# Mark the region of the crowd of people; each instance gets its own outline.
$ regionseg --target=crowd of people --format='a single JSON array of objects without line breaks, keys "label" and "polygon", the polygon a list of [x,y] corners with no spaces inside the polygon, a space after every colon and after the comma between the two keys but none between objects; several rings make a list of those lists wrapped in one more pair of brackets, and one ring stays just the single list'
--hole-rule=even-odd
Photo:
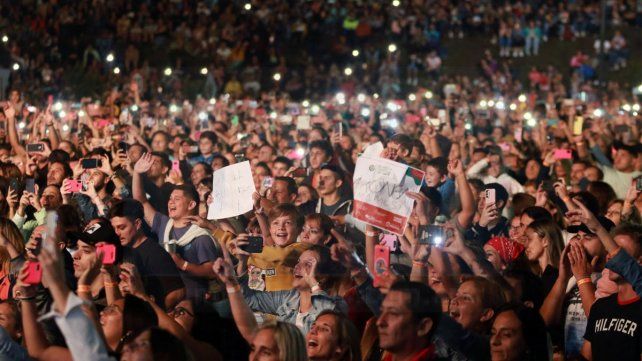
[{"label": "crowd of people", "polygon": [[[359,79],[360,85],[372,92],[376,89],[385,96],[399,95],[407,87],[414,87],[440,73],[442,60],[449,55],[444,46],[445,39],[475,37],[499,47],[499,57],[519,57],[538,54],[541,46],[549,39],[568,41],[586,36],[597,37],[600,25],[601,1],[592,1],[550,3],[542,1],[516,2],[410,0],[350,2],[326,1],[231,1],[227,0],[185,1],[148,1],[10,2],[0,7],[0,89],[4,95],[10,79],[28,93],[40,96],[48,94],[85,95],[90,91],[98,94],[126,76],[136,76],[141,86],[141,92],[147,96],[201,94],[208,97],[225,93],[258,95],[262,91],[285,90],[297,99],[321,97],[328,91],[335,91],[343,84]],[[623,29],[640,24],[640,11],[634,1],[606,2],[606,24],[609,29]],[[628,50],[625,38],[617,35],[604,44],[613,69],[625,67]]]},{"label": "crowd of people", "polygon": [[[484,52],[476,78],[441,74],[442,38],[479,33],[497,37],[501,57],[534,55],[544,37],[574,38],[596,33],[600,2],[540,3],[442,2],[409,1],[345,3],[330,1],[288,2],[274,1],[240,3],[223,1],[85,2],[11,2],[0,7],[1,39],[11,54],[0,54],[0,84],[8,100],[0,103],[0,360],[275,360],[284,361],[515,360],[638,360],[642,354],[642,197],[641,90],[613,82],[600,87],[592,81],[595,70],[589,56],[579,51],[570,61],[572,73],[533,67],[525,83],[516,77],[509,60]],[[355,211],[355,169],[360,157],[386,160],[423,174],[418,191],[401,195],[414,203],[403,232],[399,235],[366,223]],[[213,189],[215,171],[248,161],[254,187],[251,211],[231,218],[208,219],[209,210],[221,202],[219,189]],[[73,96],[66,90],[69,72],[100,75],[113,88],[101,95]],[[607,2],[609,24],[615,26],[638,21],[635,3]],[[617,30],[605,50],[614,67],[626,66],[626,42]],[[205,75],[206,90],[193,99],[184,96],[184,80]],[[150,64],[142,49],[170,53],[171,64]],[[293,64],[291,49],[299,47],[305,56]],[[408,56],[401,71],[401,47]],[[27,22],[31,31],[18,31]]]},{"label": "crowd of people", "polygon": [[[146,360],[250,359],[255,360],[548,360],[552,358],[610,360],[615,346],[623,360],[640,358],[640,290],[642,159],[638,121],[640,106],[633,93],[612,84],[601,90],[579,77],[566,78],[549,70],[550,83],[522,85],[501,68],[488,67],[477,80],[440,78],[440,86],[411,93],[406,100],[388,100],[377,94],[338,92],[318,102],[293,100],[283,93],[262,93],[259,98],[225,96],[166,102],[146,98],[135,79],[101,99],[64,100],[50,97],[41,104],[12,89],[0,115],[0,276],[0,354],[7,359]],[[374,155],[426,172],[419,191],[405,194],[415,203],[403,234],[391,234],[352,216],[354,166],[366,148],[379,143],[382,151]],[[252,211],[236,217],[208,221],[208,207],[216,204],[212,176],[218,169],[248,161],[255,189]],[[382,265],[374,254],[387,247],[390,259]],[[443,243],[430,238],[435,226],[443,231]]]}]

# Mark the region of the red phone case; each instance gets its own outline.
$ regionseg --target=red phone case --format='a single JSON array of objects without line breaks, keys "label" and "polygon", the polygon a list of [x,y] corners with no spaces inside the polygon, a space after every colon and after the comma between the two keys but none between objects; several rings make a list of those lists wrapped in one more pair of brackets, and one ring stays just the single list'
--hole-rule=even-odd
[{"label": "red phone case", "polygon": [[387,246],[383,245],[376,245],[374,251],[374,268],[373,273],[374,277],[373,284],[376,287],[380,286],[383,280],[382,278],[383,274],[389,270],[390,260],[390,250]]},{"label": "red phone case", "polygon": [[96,248],[97,253],[103,253],[104,255],[103,260],[103,264],[106,265],[112,265],[115,263],[116,257],[116,249],[115,245],[111,244],[105,244],[100,246]]},{"label": "red phone case", "polygon": [[41,283],[42,275],[42,270],[41,266],[39,262],[34,262],[28,261],[27,270],[27,276],[24,282],[31,285],[36,285]]}]

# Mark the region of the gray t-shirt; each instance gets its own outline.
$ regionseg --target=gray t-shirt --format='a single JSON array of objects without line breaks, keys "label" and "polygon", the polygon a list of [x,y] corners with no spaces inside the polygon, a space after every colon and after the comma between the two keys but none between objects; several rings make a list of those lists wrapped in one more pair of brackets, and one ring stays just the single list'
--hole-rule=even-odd
[{"label": "gray t-shirt", "polygon": [[[192,242],[183,247],[177,247],[177,253],[185,260],[190,263],[198,265],[208,262],[212,262],[221,256],[210,237],[204,236],[200,236],[195,238]],[[198,304],[202,303],[209,286],[210,280],[206,278],[193,276],[183,271],[179,271],[186,288],[187,298]],[[169,217],[161,213],[157,212],[154,217],[152,226],[152,230],[162,242],[169,219]],[[180,239],[188,230],[190,226],[178,228],[174,226],[170,233],[170,239]]]}]

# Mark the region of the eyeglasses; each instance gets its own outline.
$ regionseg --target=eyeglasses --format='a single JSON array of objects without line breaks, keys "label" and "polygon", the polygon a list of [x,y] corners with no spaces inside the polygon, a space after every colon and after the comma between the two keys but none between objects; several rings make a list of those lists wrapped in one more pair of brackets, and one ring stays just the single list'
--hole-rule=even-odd
[{"label": "eyeglasses", "polygon": [[192,317],[194,317],[194,315],[189,311],[183,307],[176,307],[170,312],[173,316],[175,318],[184,316],[186,314]]}]

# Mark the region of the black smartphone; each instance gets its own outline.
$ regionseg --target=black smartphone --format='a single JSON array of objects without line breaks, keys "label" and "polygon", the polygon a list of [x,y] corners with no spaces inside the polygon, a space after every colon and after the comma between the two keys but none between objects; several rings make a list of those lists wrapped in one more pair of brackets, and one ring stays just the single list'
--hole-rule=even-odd
[{"label": "black smartphone", "polygon": [[20,188],[20,183],[18,179],[16,178],[11,178],[10,180],[9,187],[13,190],[17,192]]},{"label": "black smartphone", "polygon": [[85,169],[91,169],[98,168],[102,166],[102,163],[100,159],[95,159],[91,158],[89,159],[83,159],[81,162],[82,167]]},{"label": "black smartphone", "polygon": [[246,160],[245,155],[244,153],[235,153],[234,156],[236,160],[237,163],[240,163],[245,161]]},{"label": "black smartphone", "polygon": [[44,150],[44,144],[40,143],[32,143],[26,145],[26,149],[28,153],[41,152],[45,151]]},{"label": "black smartphone", "polygon": [[636,180],[636,190],[638,191],[642,191],[642,177],[638,177]]},{"label": "black smartphone", "polygon": [[118,149],[124,151],[122,152],[127,152],[129,148],[129,144],[123,141],[122,141],[118,143]]},{"label": "black smartphone", "polygon": [[31,193],[35,193],[35,179],[31,178],[27,178],[25,181],[25,191]]},{"label": "black smartphone", "polygon": [[248,236],[248,245],[244,246],[241,247],[242,250],[249,253],[261,253],[263,249],[263,237],[259,236]]}]

